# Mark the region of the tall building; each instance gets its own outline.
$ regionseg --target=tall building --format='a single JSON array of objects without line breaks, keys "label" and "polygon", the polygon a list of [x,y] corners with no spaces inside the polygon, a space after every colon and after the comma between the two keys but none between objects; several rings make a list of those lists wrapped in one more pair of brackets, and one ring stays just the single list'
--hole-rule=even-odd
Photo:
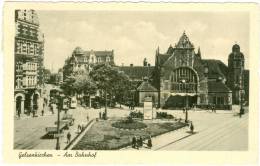
[{"label": "tall building", "polygon": [[240,48],[239,45],[235,44],[232,48],[232,52],[230,54],[228,58],[228,81],[227,83],[230,88],[232,91],[232,100],[234,104],[239,104],[243,93],[244,93],[244,60],[244,56],[242,52],[240,52]]},{"label": "tall building", "polygon": [[38,103],[41,93],[41,87],[44,83],[44,68],[43,64],[44,54],[44,37],[40,30],[39,26],[39,22],[37,14],[34,10],[15,10],[15,27],[16,31],[15,36],[15,45],[14,49],[15,63],[15,71],[14,76],[15,84],[14,82],[15,94],[14,99],[16,107],[16,114],[22,114],[29,113],[33,111],[37,111],[38,107],[39,107]]},{"label": "tall building", "polygon": [[93,65],[97,63],[108,63],[112,65],[114,65],[114,52],[113,50],[109,51],[105,50],[106,51],[96,51],[92,50],[88,51],[84,51],[82,48],[78,47],[77,47],[73,50],[72,55],[72,56],[67,58],[65,61],[65,65],[63,67],[63,79],[65,79],[72,73],[79,70],[83,70],[90,71]]}]

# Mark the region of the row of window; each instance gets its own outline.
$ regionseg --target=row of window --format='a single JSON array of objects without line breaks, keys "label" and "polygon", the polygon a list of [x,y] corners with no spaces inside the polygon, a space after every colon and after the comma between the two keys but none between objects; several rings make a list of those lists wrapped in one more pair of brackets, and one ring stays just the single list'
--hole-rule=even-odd
[{"label": "row of window", "polygon": [[185,80],[186,82],[193,83],[197,82],[196,77],[196,76],[192,70],[187,68],[180,68],[176,70],[175,70],[171,76],[171,82],[182,82],[180,81]]},{"label": "row of window", "polygon": [[23,41],[17,41],[16,43],[15,52],[18,54],[23,54],[34,55],[38,55],[40,50],[39,49],[39,45],[36,43],[29,42]]},{"label": "row of window", "polygon": [[33,86],[35,86],[37,83],[37,77],[35,76],[28,76],[23,78],[22,76],[18,76],[16,79],[16,88],[22,88],[24,86],[28,87]]},{"label": "row of window", "polygon": [[33,12],[35,11],[29,10],[22,10],[24,11],[19,11],[18,14],[18,19],[34,23],[37,23],[38,25],[38,18],[37,18],[35,13]]},{"label": "row of window", "polygon": [[179,83],[173,83],[165,82],[164,85],[164,89],[170,90],[175,92],[178,93],[195,93],[197,90],[197,84],[195,83],[189,83],[185,84]]},{"label": "row of window", "polygon": [[24,64],[18,63],[16,65],[16,70],[30,70],[34,71],[37,70],[38,65],[39,64],[35,63],[28,62]]},{"label": "row of window", "polygon": [[25,36],[27,37],[36,38],[36,40],[38,36],[38,32],[37,28],[32,27],[28,25],[18,24],[20,23],[16,24],[16,34],[19,35]]},{"label": "row of window", "polygon": [[[91,56],[90,61],[91,63],[95,63],[95,57]],[[102,62],[102,58],[101,57],[97,57],[97,62],[99,62],[97,63]],[[109,56],[107,56],[105,61],[108,62],[112,61],[111,60]],[[86,62],[88,62],[88,58],[86,57],[84,57],[83,61]]]}]

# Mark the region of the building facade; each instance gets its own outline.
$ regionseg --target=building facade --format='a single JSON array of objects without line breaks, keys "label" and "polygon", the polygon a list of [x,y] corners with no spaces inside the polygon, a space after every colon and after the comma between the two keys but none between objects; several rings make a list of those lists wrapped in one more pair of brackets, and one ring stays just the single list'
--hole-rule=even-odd
[{"label": "building facade", "polygon": [[97,63],[108,63],[112,65],[114,65],[114,52],[113,50],[109,51],[96,51],[92,50],[88,51],[84,51],[82,48],[78,47],[76,47],[72,53],[72,56],[67,58],[65,61],[65,65],[63,67],[63,76],[65,80],[71,73],[72,73],[76,71],[83,70],[87,71],[88,72],[91,70],[93,65]]},{"label": "building facade", "polygon": [[34,10],[15,10],[15,27],[16,32],[15,35],[15,45],[14,49],[15,63],[14,68],[15,66],[14,81],[15,79],[14,88],[14,96],[16,115],[24,114],[34,112],[36,112],[39,106],[38,103],[40,98],[41,92],[41,88],[44,83],[44,68],[43,64],[44,54],[44,37],[40,30],[39,22],[37,14]]},{"label": "building facade", "polygon": [[211,59],[202,59],[200,48],[195,53],[195,48],[184,31],[177,44],[173,48],[171,44],[166,53],[160,53],[159,47],[156,51],[155,60],[155,69],[153,75],[153,84],[158,90],[159,106],[165,108],[170,108],[177,109],[185,107],[191,107],[195,105],[199,107],[208,107],[213,105],[218,109],[231,109],[232,104],[238,104],[240,100],[240,93],[241,89],[247,89],[243,86],[244,74],[244,57],[240,50],[239,46],[237,44],[232,47],[232,52],[229,56],[229,62],[227,67],[222,61]]}]

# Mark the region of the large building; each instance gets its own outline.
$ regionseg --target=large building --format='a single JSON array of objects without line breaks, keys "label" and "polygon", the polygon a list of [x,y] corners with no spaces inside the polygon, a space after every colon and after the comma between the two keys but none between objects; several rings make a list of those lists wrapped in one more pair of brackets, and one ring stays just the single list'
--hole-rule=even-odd
[{"label": "large building", "polygon": [[222,61],[211,59],[202,59],[200,48],[195,53],[195,47],[184,32],[175,47],[170,46],[165,54],[161,54],[158,48],[156,55],[154,85],[159,91],[158,95],[159,97],[159,105],[168,108],[181,108],[188,105],[190,107],[195,105],[199,107],[207,107],[214,104],[217,109],[231,109],[232,104],[238,104],[245,99],[241,97],[241,94],[249,95],[243,90],[248,88],[244,86],[243,80],[244,76],[244,58],[243,53],[240,52],[240,48],[236,43],[232,48],[232,52],[228,58],[229,63],[227,67]]},{"label": "large building", "polygon": [[65,61],[65,65],[63,67],[63,76],[65,80],[71,73],[72,73],[79,70],[83,70],[90,71],[93,65],[97,63],[108,63],[112,65],[114,65],[114,52],[113,50],[109,51],[105,50],[106,51],[96,51],[92,50],[88,51],[85,51],[79,47],[77,47],[73,50],[72,55],[72,56],[67,58]]},{"label": "large building", "polygon": [[[244,69],[244,57],[240,50],[239,46],[236,44],[233,46],[231,54],[227,55],[228,61],[228,66],[219,60],[211,59],[203,59],[200,48],[196,52],[193,44],[184,32],[175,46],[170,45],[168,49],[165,53],[161,53],[158,47],[156,51],[155,60],[155,66],[149,66],[149,73],[146,71],[142,78],[137,76],[140,74],[137,70],[143,71],[147,70],[147,66],[139,67],[129,66],[131,67],[121,67],[120,69],[126,73],[131,79],[137,77],[139,82],[146,75],[150,81],[145,80],[146,84],[151,83],[149,93],[142,90],[142,97],[149,97],[153,94],[157,106],[164,108],[179,109],[187,106],[190,107],[195,106],[203,108],[207,108],[213,105],[218,109],[231,109],[233,104],[240,104],[241,102],[248,101],[249,97],[248,90],[249,92],[249,71]],[[140,82],[137,87],[137,91],[142,89]],[[139,105],[141,104],[140,95],[137,100]],[[157,92],[158,96],[154,96],[155,92]]]},{"label": "large building", "polygon": [[37,15],[34,10],[15,10],[15,26],[16,31],[15,36],[15,46],[14,50],[15,62],[15,66],[14,81],[15,79],[14,87],[15,91],[14,98],[16,109],[16,115],[21,114],[29,113],[33,111],[37,111],[38,105],[38,101],[40,97],[41,93],[41,87],[44,83],[44,68],[43,64],[44,54],[44,37],[39,28],[39,23]]}]

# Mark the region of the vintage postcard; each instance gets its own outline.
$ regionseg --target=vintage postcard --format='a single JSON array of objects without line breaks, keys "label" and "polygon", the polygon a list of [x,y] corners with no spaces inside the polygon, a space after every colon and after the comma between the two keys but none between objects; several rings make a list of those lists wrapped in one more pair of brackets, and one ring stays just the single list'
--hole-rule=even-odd
[{"label": "vintage postcard", "polygon": [[196,164],[256,164],[258,159],[258,110],[259,78],[257,72],[259,68],[259,6],[252,3],[185,4],[163,3],[86,3],[6,2],[4,6],[4,111],[4,158],[6,162],[17,163],[101,163],[105,164],[122,163],[129,164],[133,163]]}]

